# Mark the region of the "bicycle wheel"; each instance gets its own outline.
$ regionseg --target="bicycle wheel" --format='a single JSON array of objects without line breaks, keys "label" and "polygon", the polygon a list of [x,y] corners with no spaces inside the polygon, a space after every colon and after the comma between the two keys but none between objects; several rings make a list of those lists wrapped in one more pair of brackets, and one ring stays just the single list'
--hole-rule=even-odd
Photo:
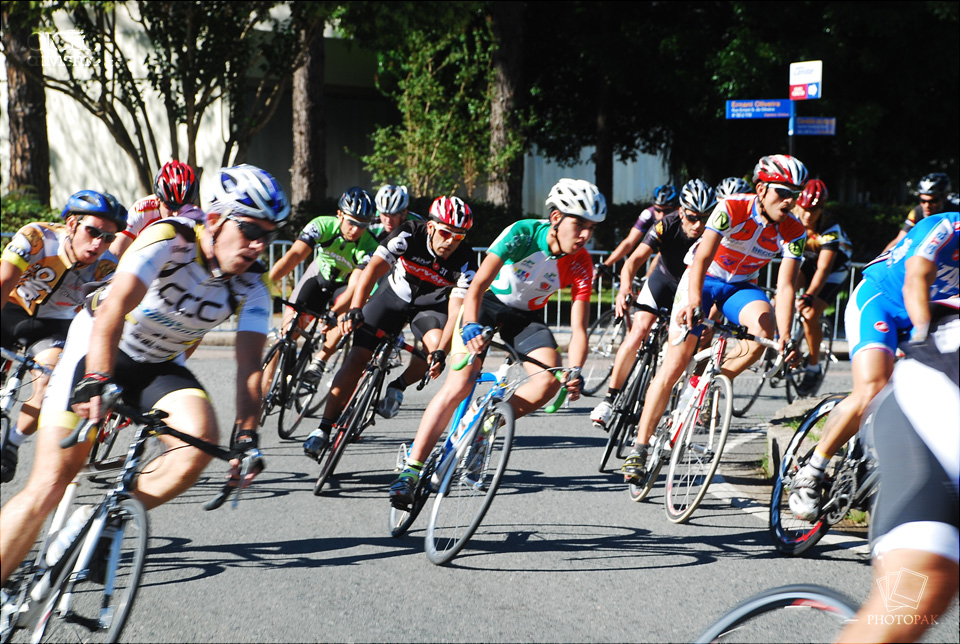
[{"label": "bicycle wheel", "polygon": [[755,362],[747,369],[741,373],[733,380],[734,403],[732,414],[739,418],[745,416],[757,399],[764,384],[767,380],[765,376],[773,369],[777,356],[773,349],[767,348],[762,355],[761,359]]},{"label": "bicycle wheel", "polygon": [[430,493],[430,481],[435,469],[438,450],[435,450],[424,465],[421,476],[415,489],[413,502],[408,510],[399,509],[391,505],[389,520],[390,536],[399,537],[406,533],[421,511],[425,504]]},{"label": "bicycle wheel", "polygon": [[316,385],[316,395],[314,395],[306,411],[307,416],[315,416],[321,406],[327,399],[332,386],[333,380],[343,363],[345,356],[350,352],[352,336],[347,336],[336,350],[330,357],[327,362],[324,372]]},{"label": "bicycle wheel", "polygon": [[614,421],[610,429],[598,471],[603,472],[612,453],[617,449],[619,455],[621,447],[624,443],[631,424],[635,426],[637,419],[633,417],[642,382],[649,366],[650,356],[645,353],[636,360],[627,380],[626,385],[618,395],[615,404]]},{"label": "bicycle wheel", "polygon": [[309,350],[303,348],[297,358],[296,363],[287,383],[287,399],[286,404],[280,406],[277,426],[280,439],[290,439],[312,405],[312,400],[317,393],[317,385],[306,382],[303,376],[310,363],[311,356]]},{"label": "bicycle wheel", "polygon": [[648,354],[649,360],[645,366],[639,383],[639,387],[633,395],[634,405],[633,403],[632,420],[627,425],[617,449],[617,457],[622,460],[626,458],[627,454],[634,444],[636,440],[638,425],[643,408],[645,404],[646,392],[656,372],[656,361],[660,351]]},{"label": "bicycle wheel", "polygon": [[743,601],[724,615],[694,640],[695,644],[714,642],[757,642],[782,641],[789,636],[789,641],[816,642],[836,641],[837,636],[844,625],[855,618],[858,606],[848,597],[830,588],[812,585],[789,585],[767,590]]},{"label": "bicycle wheel", "polygon": [[378,368],[365,372],[362,378],[335,427],[335,431],[316,483],[314,487],[314,495],[319,496],[325,484],[332,475],[347,445],[357,437],[369,422],[373,413],[372,404],[375,395],[379,388],[382,375]]},{"label": "bicycle wheel", "polygon": [[584,382],[582,392],[586,395],[591,396],[601,389],[607,381],[612,371],[614,359],[626,333],[626,326],[623,318],[616,318],[614,309],[603,314],[591,326],[588,332],[588,344],[589,352],[581,372]]},{"label": "bicycle wheel", "polygon": [[728,378],[720,374],[712,378],[700,407],[694,406],[684,423],[684,429],[675,446],[671,457],[666,486],[665,509],[668,519],[675,523],[685,522],[701,503],[719,464],[730,424],[732,408],[732,387]]},{"label": "bicycle wheel", "polygon": [[[141,503],[134,499],[125,499],[112,511],[99,537],[98,545],[94,548],[90,568],[74,576],[73,570],[82,548],[74,548],[69,566],[65,567],[47,601],[48,610],[43,611],[34,631],[34,638],[42,634],[41,642],[115,642],[119,639],[134,602],[145,562],[148,537],[148,524],[146,511]],[[66,597],[69,601],[68,609],[63,606]],[[112,594],[106,594],[107,587],[112,587]]]},{"label": "bicycle wheel", "polygon": [[653,436],[647,463],[648,465],[645,476],[637,483],[629,483],[628,488],[629,497],[635,502],[640,502],[647,497],[657,481],[665,459],[668,441],[668,435],[670,424],[670,416],[668,415],[661,420],[661,424],[656,430]]},{"label": "bicycle wheel", "polygon": [[263,398],[259,421],[259,425],[263,426],[268,416],[274,413],[275,409],[282,406],[284,396],[283,375],[285,368],[287,354],[285,350],[286,344],[282,339],[270,348],[262,363],[262,370],[265,371],[271,362],[276,361],[269,385]]},{"label": "bicycle wheel", "polygon": [[[514,412],[505,401],[485,408],[481,418],[464,442],[464,448],[457,453],[455,466],[449,468],[441,483],[439,491],[435,498],[426,533],[425,548],[428,559],[437,566],[447,563],[461,551],[479,526],[496,493],[506,469],[512,444],[514,428]],[[483,427],[492,427],[488,432]]]},{"label": "bicycle wheel", "polygon": [[823,425],[828,414],[846,395],[838,394],[826,398],[806,415],[795,432],[784,454],[773,485],[770,504],[769,528],[778,551],[789,556],[797,556],[812,548],[831,527],[822,516],[812,523],[795,516],[789,507],[788,500],[796,474],[809,461],[820,438]]}]

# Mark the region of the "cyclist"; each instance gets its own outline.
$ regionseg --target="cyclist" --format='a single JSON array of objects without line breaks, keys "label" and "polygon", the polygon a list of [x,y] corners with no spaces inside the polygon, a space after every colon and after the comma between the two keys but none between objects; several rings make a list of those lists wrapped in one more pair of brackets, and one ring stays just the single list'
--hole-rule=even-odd
[{"label": "cyclist", "polygon": [[954,211],[960,209],[960,205],[950,194],[951,185],[949,177],[944,173],[930,173],[921,178],[918,186],[919,204],[910,210],[898,234],[892,241],[888,243],[884,250],[888,250],[892,248],[921,220],[932,215],[947,211]]},{"label": "cyclist", "polygon": [[[621,272],[620,290],[616,300],[616,314],[620,316],[629,314],[629,301],[635,301],[640,310],[635,314],[629,333],[618,350],[605,399],[591,412],[590,417],[594,424],[605,429],[613,410],[613,404],[629,372],[637,352],[662,308],[671,308],[679,280],[685,269],[684,259],[690,248],[703,232],[705,222],[717,203],[715,190],[699,179],[694,179],[685,184],[681,190],[679,211],[666,216],[652,227],[641,243],[625,262]],[[656,266],[650,273],[638,298],[634,296],[632,285],[633,277],[651,255],[658,252],[662,255]]]},{"label": "cyclist", "polygon": [[648,232],[653,224],[669,214],[677,212],[679,205],[679,195],[674,185],[664,184],[655,188],[653,204],[642,212],[628,233],[627,237],[601,262],[596,267],[602,272],[612,272],[612,267],[621,259],[632,253]]},{"label": "cyclist", "polygon": [[406,186],[398,186],[386,184],[377,191],[375,202],[379,222],[375,222],[369,227],[370,233],[380,242],[404,221],[423,221],[421,216],[408,210],[409,202],[409,196]]},{"label": "cyclist", "polygon": [[[58,504],[65,489],[87,459],[89,443],[64,451],[59,444],[83,417],[101,418],[100,395],[112,381],[124,388],[124,400],[138,408],[158,408],[169,414],[165,421],[171,428],[216,443],[218,432],[213,406],[198,379],[184,365],[184,352],[233,313],[238,314],[236,343],[237,383],[235,435],[254,467],[240,482],[238,460],[231,461],[230,478],[245,486],[262,468],[262,459],[256,450],[260,389],[260,359],[269,325],[270,302],[265,269],[257,260],[290,210],[286,197],[274,178],[259,168],[245,165],[219,170],[206,226],[185,218],[164,219],[139,236],[121,261],[111,283],[92,294],[72,324],[60,364],[54,373],[44,403],[34,468],[25,488],[5,505],[0,516],[0,547],[4,581],[29,551],[48,513]],[[170,449],[156,467],[138,475],[137,496],[148,509],[160,505],[191,487],[211,458],[197,449]],[[183,446],[181,441],[164,435],[167,447]]]},{"label": "cyclist", "polygon": [[[112,195],[84,190],[70,196],[61,214],[66,223],[33,222],[20,229],[3,251],[0,261],[0,306],[2,313],[0,324],[0,346],[14,351],[18,342],[23,341],[39,363],[53,368],[60,356],[70,323],[83,301],[84,284],[105,280],[116,268],[117,258],[107,249],[126,224],[127,211]],[[37,420],[48,379],[45,374],[34,373],[33,395],[22,405],[16,427],[9,427],[0,452],[0,481],[9,482],[15,476],[19,446],[37,430]]]},{"label": "cyclist", "polygon": [[958,295],[958,250],[960,246],[960,213],[953,212],[930,216],[918,222],[892,250],[884,252],[863,270],[863,279],[854,290],[845,312],[845,326],[849,342],[853,379],[852,393],[831,411],[824,426],[821,439],[810,460],[797,474],[788,502],[792,511],[798,518],[814,521],[819,514],[821,486],[825,469],[834,453],[856,433],[867,405],[884,386],[892,373],[895,353],[903,333],[918,341],[926,337],[930,318],[929,304],[931,300],[952,297]]},{"label": "cyclist", "polygon": [[[595,186],[587,181],[564,178],[553,186],[545,203],[550,209],[549,220],[520,220],[503,230],[491,246],[467,292],[457,320],[451,356],[461,356],[468,352],[478,354],[471,367],[449,372],[444,384],[426,408],[404,469],[391,487],[390,500],[395,507],[408,508],[424,463],[460,402],[467,396],[481,366],[484,344],[481,334],[484,326],[499,327],[501,337],[518,351],[552,367],[561,365],[556,341],[542,319],[542,309],[552,294],[561,288],[572,287],[571,335],[564,383],[572,400],[577,400],[582,384],[580,370],[587,353],[587,324],[593,277],[590,256],[585,247],[596,225],[604,220],[607,211],[605,199]],[[518,418],[536,410],[553,398],[560,386],[555,377],[528,363],[524,363],[531,377],[509,400]]]},{"label": "cyclist", "polygon": [[144,197],[133,204],[128,217],[127,226],[110,246],[110,251],[120,258],[136,237],[150,224],[160,219],[174,216],[190,218],[202,224],[205,214],[196,206],[199,190],[199,181],[190,165],[174,160],[165,164],[156,175],[154,185],[154,194]]},{"label": "cyclist", "polygon": [[[333,310],[337,313],[344,312],[351,299],[350,286],[367,263],[377,246],[377,240],[367,231],[375,212],[373,203],[368,193],[360,187],[351,187],[340,196],[337,215],[316,217],[305,226],[292,246],[270,270],[270,279],[274,282],[283,278],[310,255],[314,253],[314,260],[295,286],[291,299],[313,311],[322,312],[332,297],[335,303]],[[335,349],[340,337],[338,329],[332,328],[327,331],[325,347],[317,352],[303,376],[308,381],[317,381],[325,371],[326,361]],[[294,318],[293,310],[288,308],[284,313],[282,324],[284,331]],[[267,368],[264,380],[265,387],[270,381],[272,365]]]},{"label": "cyclist", "polygon": [[[936,304],[931,312],[930,333],[922,342],[904,344],[905,358],[896,364],[890,381],[868,408],[863,429],[873,435],[882,483],[871,521],[871,532],[878,536],[873,539],[874,584],[857,617],[842,631],[839,642],[915,642],[948,606],[957,593],[960,568],[958,479],[960,443],[955,421],[960,415],[960,318],[957,313],[958,299]],[[881,587],[896,591],[897,595],[917,600],[910,607],[904,602],[887,602]],[[943,425],[948,418],[953,418],[953,427]],[[896,585],[885,582],[892,577],[897,579]]]},{"label": "cyclist", "polygon": [[809,181],[797,201],[794,213],[806,229],[807,239],[797,284],[797,289],[805,288],[805,292],[796,301],[809,351],[808,364],[797,388],[800,395],[809,395],[816,390],[822,377],[819,362],[820,346],[823,334],[820,319],[827,306],[849,281],[852,244],[846,233],[825,209],[829,194],[825,183],[817,178]]},{"label": "cyclist", "polygon": [[[661,368],[649,385],[633,451],[628,456],[622,468],[626,480],[636,482],[644,475],[649,440],[667,406],[670,392],[683,373],[696,348],[702,325],[697,326],[698,318],[715,303],[732,323],[746,326],[751,334],[770,338],[778,328],[782,348],[788,340],[794,305],[794,282],[804,248],[805,229],[790,212],[806,181],[807,171],[802,162],[787,154],[761,157],[754,171],[756,195],[735,195],[720,202],[708,220],[702,237],[692,251],[692,261],[681,278],[671,316],[670,341],[680,338],[682,327],[692,327],[690,335],[680,344],[668,346]],[[755,283],[758,271],[778,254],[783,258],[778,274],[777,288],[785,297],[777,298],[775,313],[764,293]],[[745,352],[724,364],[723,373],[732,379],[761,357],[764,348],[754,343],[747,343]]]},{"label": "cyclist", "polygon": [[[470,208],[458,197],[439,197],[431,204],[429,221],[409,221],[402,224],[383,240],[360,277],[352,298],[350,311],[340,319],[343,333],[354,332],[353,347],[335,377],[319,427],[304,442],[304,452],[308,457],[317,458],[329,439],[330,431],[342,412],[379,342],[374,333],[376,329],[392,334],[398,333],[409,322],[414,335],[429,352],[433,378],[440,376],[455,328],[456,315],[477,269],[475,255],[469,247],[460,245],[474,220]],[[427,368],[427,364],[415,357],[406,371],[388,385],[378,411],[386,419],[397,415],[406,386],[420,380]],[[372,287],[389,273],[388,277],[368,301]]]},{"label": "cyclist", "polygon": [[718,199],[725,199],[736,194],[749,194],[753,193],[753,189],[748,182],[741,178],[732,176],[724,179],[716,186],[716,194]]}]

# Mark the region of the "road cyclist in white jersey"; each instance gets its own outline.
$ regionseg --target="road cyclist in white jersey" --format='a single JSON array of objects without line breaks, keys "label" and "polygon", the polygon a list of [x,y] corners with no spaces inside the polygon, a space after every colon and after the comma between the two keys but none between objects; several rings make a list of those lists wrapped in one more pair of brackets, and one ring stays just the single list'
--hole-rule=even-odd
[{"label": "road cyclist in white jersey", "polygon": [[369,226],[370,233],[380,242],[397,227],[406,221],[422,221],[423,217],[409,210],[409,194],[406,186],[402,185],[385,184],[378,191],[374,199],[378,219]]},{"label": "road cyclist in white jersey", "polygon": [[[137,408],[164,410],[169,427],[210,442],[218,442],[218,430],[213,407],[198,379],[184,366],[184,353],[207,332],[237,313],[236,355],[237,361],[235,440],[252,466],[241,482],[238,459],[232,461],[228,480],[243,487],[263,468],[256,431],[261,400],[260,361],[269,323],[271,301],[265,278],[266,270],[257,260],[289,213],[289,202],[274,177],[256,167],[243,165],[219,170],[207,222],[201,226],[188,219],[173,218],[159,222],[140,235],[123,258],[112,281],[89,296],[83,310],[72,323],[61,362],[55,370],[43,406],[34,466],[25,488],[4,505],[0,520],[0,553],[4,581],[31,549],[48,513],[56,507],[67,486],[87,460],[90,442],[63,450],[59,444],[84,418],[101,419],[100,395],[112,382],[122,387],[124,402]],[[136,496],[149,509],[180,495],[196,482],[211,457],[196,449],[171,449],[155,469],[141,473],[136,482]],[[165,435],[167,448],[185,445],[181,441]]]}]

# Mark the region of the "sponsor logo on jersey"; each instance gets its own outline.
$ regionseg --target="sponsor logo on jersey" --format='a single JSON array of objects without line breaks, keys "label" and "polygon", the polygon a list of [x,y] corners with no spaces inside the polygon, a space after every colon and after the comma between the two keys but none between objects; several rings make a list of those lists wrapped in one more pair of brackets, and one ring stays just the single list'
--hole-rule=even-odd
[{"label": "sponsor logo on jersey", "polygon": [[655,224],[654,229],[656,233],[657,237],[662,237],[664,230],[664,225],[662,219]]},{"label": "sponsor logo on jersey", "polygon": [[805,240],[802,238],[791,242],[788,245],[788,252],[796,257],[802,256],[805,244]]},{"label": "sponsor logo on jersey", "polygon": [[725,211],[717,209],[711,217],[710,222],[711,227],[719,231],[724,231],[730,228],[731,221],[729,216]]},{"label": "sponsor logo on jersey", "polygon": [[881,321],[877,321],[873,326],[878,331],[882,333],[889,333],[889,326],[885,322]]},{"label": "sponsor logo on jersey", "polygon": [[545,281],[541,281],[539,287],[539,289],[544,291],[548,290],[552,287],[550,283]]}]

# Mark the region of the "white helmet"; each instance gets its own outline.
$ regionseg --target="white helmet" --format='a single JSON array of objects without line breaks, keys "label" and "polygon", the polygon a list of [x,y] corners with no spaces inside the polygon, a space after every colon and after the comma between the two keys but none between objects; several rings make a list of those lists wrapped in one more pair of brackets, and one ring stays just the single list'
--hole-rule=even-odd
[{"label": "white helmet", "polygon": [[694,179],[687,182],[683,187],[681,191],[680,204],[683,208],[699,213],[706,213],[712,211],[717,203],[717,198],[714,189],[700,179]]},{"label": "white helmet", "polygon": [[807,179],[807,167],[798,159],[788,155],[777,154],[762,157],[754,168],[753,179],[754,183],[776,183],[794,187],[798,189],[802,189]]},{"label": "white helmet", "polygon": [[552,207],[564,214],[581,218],[597,223],[604,221],[607,211],[606,200],[595,185],[585,180],[561,178],[552,188],[545,203],[548,207]]},{"label": "white helmet", "polygon": [[220,213],[232,213],[281,224],[290,214],[290,205],[283,190],[273,176],[260,168],[246,164],[220,169],[214,187],[213,199],[209,211]]},{"label": "white helmet", "polygon": [[406,186],[396,186],[387,184],[380,188],[375,197],[375,202],[377,210],[382,214],[391,215],[397,214],[407,209],[409,204],[409,195]]},{"label": "white helmet", "polygon": [[724,179],[716,186],[716,194],[719,199],[725,199],[734,194],[749,194],[753,192],[753,188],[743,178],[730,176]]}]

